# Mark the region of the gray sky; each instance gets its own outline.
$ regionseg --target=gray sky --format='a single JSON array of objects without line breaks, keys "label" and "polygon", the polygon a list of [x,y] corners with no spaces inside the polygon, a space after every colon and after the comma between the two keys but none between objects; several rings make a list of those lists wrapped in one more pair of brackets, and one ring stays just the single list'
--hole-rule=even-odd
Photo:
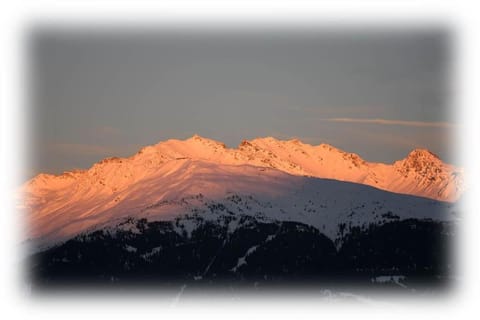
[{"label": "gray sky", "polygon": [[171,138],[185,139],[195,133],[224,142],[234,148],[243,140],[267,135],[283,139],[295,137],[312,144],[329,143],[344,150],[357,153],[368,161],[392,162],[402,158],[412,149],[418,147],[428,148],[446,161],[451,161],[451,134],[455,128],[449,118],[449,89],[448,85],[449,51],[448,35],[443,30],[391,32],[344,30],[340,32],[311,30],[281,31],[180,31],[94,32],[63,32],[53,29],[36,30],[32,35],[30,45],[32,119],[35,126],[32,132],[33,159],[32,173],[44,172],[57,173],[74,168],[87,168],[96,161],[109,156],[129,156],[143,146]]}]

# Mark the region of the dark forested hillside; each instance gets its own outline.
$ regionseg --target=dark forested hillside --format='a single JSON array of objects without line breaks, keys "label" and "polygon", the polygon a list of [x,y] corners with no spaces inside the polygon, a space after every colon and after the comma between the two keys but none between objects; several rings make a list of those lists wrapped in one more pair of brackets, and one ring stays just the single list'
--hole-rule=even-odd
[{"label": "dark forested hillside", "polygon": [[334,242],[315,228],[298,222],[270,221],[247,215],[227,215],[219,215],[217,220],[206,220],[198,215],[191,215],[171,221],[154,221],[127,219],[116,226],[80,235],[57,246],[36,254],[30,258],[29,270],[33,287],[38,289],[66,285],[104,285],[111,287],[134,285],[152,285],[160,288],[181,283],[212,286],[219,285],[258,287],[280,284],[296,284],[322,287],[326,285],[356,285],[372,287],[388,287],[404,290],[421,285],[445,285],[451,271],[450,247],[454,234],[452,225],[444,222],[410,219],[363,227],[342,228],[342,236]]}]

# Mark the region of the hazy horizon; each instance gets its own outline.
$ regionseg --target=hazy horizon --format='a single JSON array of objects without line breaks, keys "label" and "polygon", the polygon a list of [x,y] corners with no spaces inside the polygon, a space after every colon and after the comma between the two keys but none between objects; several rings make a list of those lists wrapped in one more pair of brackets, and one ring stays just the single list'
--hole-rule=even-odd
[{"label": "hazy horizon", "polygon": [[268,136],[283,140],[296,138],[313,145],[327,143],[346,151],[357,153],[367,161],[391,163],[404,157],[414,148],[428,148],[446,162],[455,163],[452,135],[457,125],[451,120],[449,75],[450,63],[449,37],[445,30],[391,31],[323,31],[287,32],[260,30],[256,32],[188,32],[184,31],[144,32],[62,32],[58,30],[47,29],[33,31],[30,44],[31,88],[33,161],[30,176],[41,172],[58,173],[76,168],[86,168],[106,157],[124,157],[132,155],[143,146],[174,138],[183,140],[195,134],[222,142],[234,149],[244,140]]}]

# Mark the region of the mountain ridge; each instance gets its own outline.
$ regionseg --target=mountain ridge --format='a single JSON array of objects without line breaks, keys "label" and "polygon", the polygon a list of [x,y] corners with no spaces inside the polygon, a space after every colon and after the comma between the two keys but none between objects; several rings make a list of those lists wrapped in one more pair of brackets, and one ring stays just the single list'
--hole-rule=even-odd
[{"label": "mountain ridge", "polygon": [[[443,201],[453,202],[459,199],[464,190],[463,169],[442,162],[440,158],[427,149],[414,149],[406,157],[391,164],[364,161],[358,154],[346,152],[328,144],[311,145],[304,143],[299,139],[279,140],[272,137],[265,137],[242,141],[237,148],[228,148],[223,142],[195,135],[184,140],[171,139],[141,148],[137,153],[127,158],[111,157],[101,160],[88,169],[67,171],[59,175],[39,174],[24,185],[25,189],[55,189],[64,187],[82,178],[93,184],[98,183],[106,185],[108,181],[112,189],[117,189],[141,179],[149,170],[163,165],[167,162],[185,159],[200,160],[229,165],[242,165],[246,164],[262,167],[272,168],[295,175],[332,179],[363,184],[391,192],[420,196]],[[110,179],[113,174],[117,179]],[[124,176],[120,180],[117,176]]]}]

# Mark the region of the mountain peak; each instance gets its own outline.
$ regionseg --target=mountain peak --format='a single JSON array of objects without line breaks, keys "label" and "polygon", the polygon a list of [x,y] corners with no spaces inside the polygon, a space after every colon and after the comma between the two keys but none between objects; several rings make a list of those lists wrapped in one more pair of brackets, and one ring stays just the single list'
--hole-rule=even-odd
[{"label": "mountain peak", "polygon": [[423,159],[427,160],[428,159],[433,159],[440,160],[440,158],[435,154],[429,150],[427,149],[419,148],[417,148],[413,150],[407,155],[406,159],[413,159],[411,160]]},{"label": "mountain peak", "polygon": [[270,144],[280,141],[270,136],[266,137],[257,137],[253,139],[249,140],[242,140],[238,147],[240,149],[247,147],[251,147],[255,145],[256,146],[264,144]]},{"label": "mountain peak", "polygon": [[267,136],[265,137],[258,137],[249,141],[252,143],[259,142],[264,142],[269,143],[282,141],[271,136]]},{"label": "mountain peak", "polygon": [[205,140],[207,139],[195,133],[194,135],[187,139],[188,140]]},{"label": "mountain peak", "polygon": [[201,136],[197,134],[194,134],[193,136],[185,140],[187,142],[189,141],[194,142],[201,143],[205,145],[215,146],[219,146],[223,148],[226,148],[226,145],[222,142],[207,138]]},{"label": "mountain peak", "polygon": [[402,160],[395,162],[394,165],[398,169],[401,174],[406,176],[410,173],[414,172],[415,174],[428,179],[434,181],[441,176],[444,169],[445,165],[437,155],[426,149],[418,148],[413,150]]}]

